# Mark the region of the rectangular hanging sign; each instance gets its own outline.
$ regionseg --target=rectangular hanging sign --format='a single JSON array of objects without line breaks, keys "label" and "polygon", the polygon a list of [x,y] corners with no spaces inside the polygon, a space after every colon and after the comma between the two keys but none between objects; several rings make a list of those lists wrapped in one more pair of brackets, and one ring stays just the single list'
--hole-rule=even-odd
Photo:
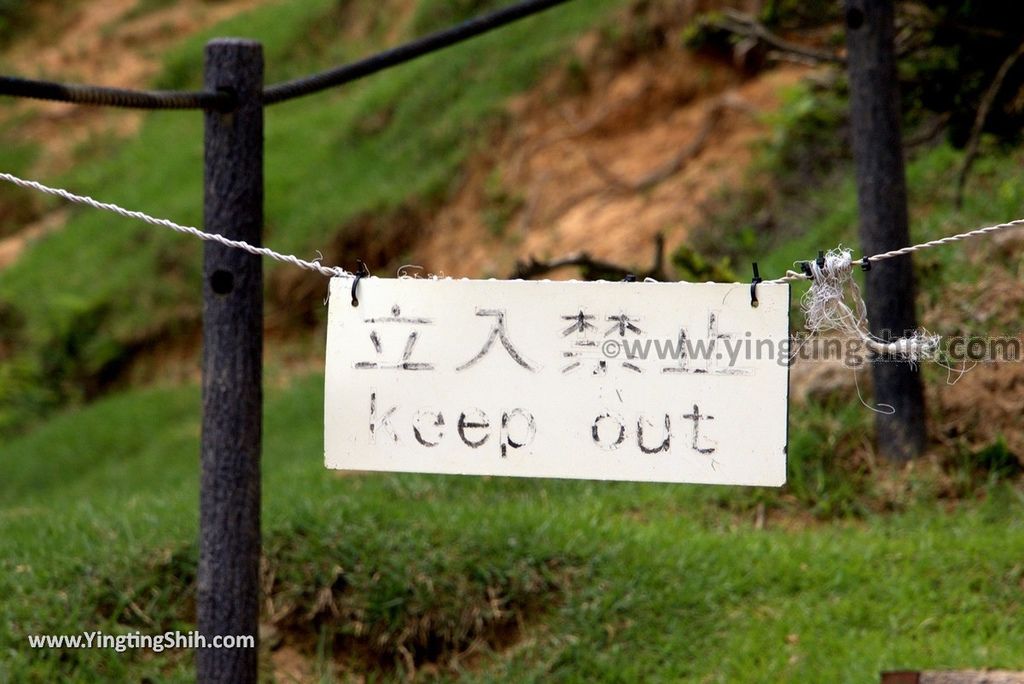
[{"label": "rectangular hanging sign", "polygon": [[364,278],[358,282],[358,306],[352,305],[351,280],[335,278],[331,282],[325,388],[325,462],[330,469],[781,486],[786,473],[789,328],[789,285],[758,285],[759,307],[751,306],[750,285],[635,282],[579,282]]}]

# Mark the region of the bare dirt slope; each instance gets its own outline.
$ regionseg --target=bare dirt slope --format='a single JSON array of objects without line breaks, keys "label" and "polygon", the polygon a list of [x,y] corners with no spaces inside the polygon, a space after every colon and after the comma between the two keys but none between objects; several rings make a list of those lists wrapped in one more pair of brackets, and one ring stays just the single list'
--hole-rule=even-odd
[{"label": "bare dirt slope", "polygon": [[585,94],[564,97],[564,75],[558,74],[510,105],[512,126],[493,147],[470,162],[462,188],[436,218],[428,235],[413,253],[428,271],[461,276],[508,276],[517,260],[532,256],[547,259],[582,250],[604,260],[646,268],[652,263],[656,233],[665,235],[668,254],[683,240],[709,201],[724,184],[739,183],[751,160],[754,144],[768,132],[763,115],[777,106],[779,91],[801,78],[802,68],[778,69],[747,80],[729,66],[675,50],[670,50],[597,77]]}]

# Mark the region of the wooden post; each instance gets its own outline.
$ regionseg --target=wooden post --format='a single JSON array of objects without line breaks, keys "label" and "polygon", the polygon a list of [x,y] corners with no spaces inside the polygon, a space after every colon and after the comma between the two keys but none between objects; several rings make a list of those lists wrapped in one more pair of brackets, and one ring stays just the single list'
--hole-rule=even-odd
[{"label": "wooden post", "polygon": [[900,671],[882,672],[881,677],[881,684],[1024,684],[1024,672],[1016,671],[986,670],[937,671]]},{"label": "wooden post", "polygon": [[[856,164],[861,244],[864,254],[876,254],[909,245],[907,195],[900,124],[901,118],[894,45],[894,0],[845,0],[852,137]],[[884,359],[872,364],[876,403],[892,405],[896,412],[876,414],[876,439],[881,454],[889,460],[904,462],[916,456],[923,450],[926,435],[923,393],[919,373],[907,363],[888,362]],[[916,329],[914,303],[914,281],[911,257],[907,255],[875,264],[866,275],[866,306],[872,334],[885,339],[897,338]]]},{"label": "wooden post", "polygon": [[[259,612],[261,410],[262,406],[262,263],[259,257],[214,243],[205,243],[203,273],[203,413],[201,446],[200,553],[198,572],[198,629],[208,640],[217,635],[257,636]],[[229,111],[208,111],[205,115],[205,195],[204,208],[205,230],[260,245],[263,220],[263,57],[260,43],[235,39],[217,39],[206,47],[205,85],[208,90],[227,90],[236,96],[236,106]],[[201,682],[257,682],[257,649],[197,649],[197,679]]]}]

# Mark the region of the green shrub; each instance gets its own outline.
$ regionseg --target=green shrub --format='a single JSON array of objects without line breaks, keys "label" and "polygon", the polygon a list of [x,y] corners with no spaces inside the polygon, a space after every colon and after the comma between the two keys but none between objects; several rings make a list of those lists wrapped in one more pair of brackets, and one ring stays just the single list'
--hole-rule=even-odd
[{"label": "green shrub", "polygon": [[[970,0],[935,0],[925,15],[924,26],[914,38],[913,49],[901,62],[901,82],[905,108],[921,108],[950,115],[949,140],[958,148],[966,143],[982,97],[1002,63],[1017,50],[1024,27],[1024,6],[1020,3],[987,3]],[[986,130],[1004,140],[1017,141],[1024,123],[1024,107],[1020,104],[1024,90],[1024,61],[1019,60],[1007,76],[989,114]]]},{"label": "green shrub", "polygon": [[29,23],[31,15],[30,9],[32,4],[26,0],[0,0],[0,44],[8,42],[16,31],[24,27]]}]

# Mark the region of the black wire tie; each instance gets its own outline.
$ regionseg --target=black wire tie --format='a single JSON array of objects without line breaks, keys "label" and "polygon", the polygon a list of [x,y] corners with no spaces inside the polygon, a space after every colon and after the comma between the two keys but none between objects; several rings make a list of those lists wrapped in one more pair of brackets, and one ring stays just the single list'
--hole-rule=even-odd
[{"label": "black wire tie", "polygon": [[359,307],[359,302],[356,292],[360,279],[369,276],[370,274],[363,260],[357,259],[357,263],[359,267],[353,282],[351,292],[351,303],[353,307]]},{"label": "black wire tie", "polygon": [[763,280],[760,276],[757,262],[752,263],[753,276],[750,288],[751,300],[751,306],[755,308],[759,306],[759,302],[756,291],[757,285]]}]

